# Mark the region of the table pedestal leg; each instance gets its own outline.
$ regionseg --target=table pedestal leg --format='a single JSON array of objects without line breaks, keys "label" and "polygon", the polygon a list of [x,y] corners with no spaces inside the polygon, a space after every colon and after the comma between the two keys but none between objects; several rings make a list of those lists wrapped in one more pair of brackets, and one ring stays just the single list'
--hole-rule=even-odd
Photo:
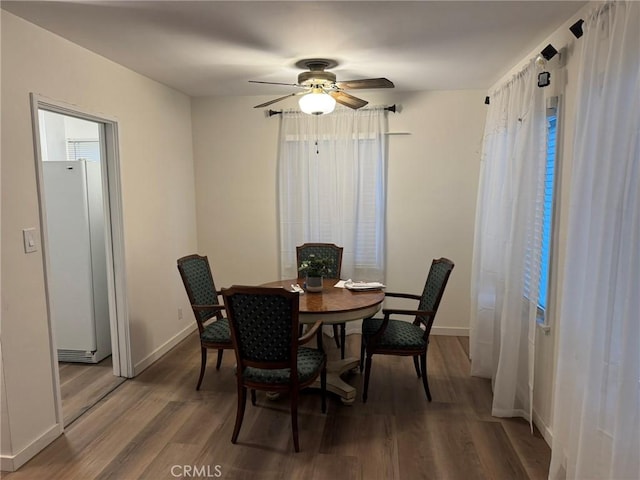
[{"label": "table pedestal leg", "polygon": [[[338,395],[344,405],[350,406],[355,402],[356,396],[356,388],[345,382],[340,376],[348,371],[355,371],[359,366],[359,359],[352,357],[348,357],[344,359],[333,361],[328,361],[327,366],[327,391]],[[266,395],[269,400],[276,400],[282,395],[278,392],[267,392]],[[319,376],[308,388],[321,389],[321,384]]]},{"label": "table pedestal leg", "polygon": [[[359,359],[352,357],[348,357],[341,360],[327,362],[327,391],[331,392],[339,396],[344,405],[351,405],[355,402],[356,394],[356,389],[344,381],[341,377],[342,374],[359,366]],[[314,388],[320,388],[320,379],[318,378],[311,386]]]}]

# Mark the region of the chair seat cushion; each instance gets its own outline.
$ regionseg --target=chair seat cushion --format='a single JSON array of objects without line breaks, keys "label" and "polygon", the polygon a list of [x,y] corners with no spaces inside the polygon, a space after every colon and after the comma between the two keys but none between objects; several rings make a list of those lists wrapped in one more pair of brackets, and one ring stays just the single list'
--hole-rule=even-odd
[{"label": "chair seat cushion", "polygon": [[[324,353],[318,349],[305,347],[299,347],[297,362],[299,383],[303,383],[316,377],[318,374],[325,357]],[[246,381],[271,384],[288,384],[290,380],[290,368],[280,369],[263,369],[251,367],[246,367],[243,376]]]},{"label": "chair seat cushion", "polygon": [[208,343],[231,343],[230,330],[228,321],[226,318],[222,318],[210,323],[206,325],[203,332],[200,336],[201,340]]},{"label": "chair seat cushion", "polygon": [[[385,331],[377,343],[375,348],[399,350],[421,350],[426,348],[426,343],[423,338],[424,330],[412,323],[398,320],[390,320]],[[383,321],[382,319],[371,318],[363,320],[362,329],[362,336],[368,337],[374,334],[380,327]]]}]

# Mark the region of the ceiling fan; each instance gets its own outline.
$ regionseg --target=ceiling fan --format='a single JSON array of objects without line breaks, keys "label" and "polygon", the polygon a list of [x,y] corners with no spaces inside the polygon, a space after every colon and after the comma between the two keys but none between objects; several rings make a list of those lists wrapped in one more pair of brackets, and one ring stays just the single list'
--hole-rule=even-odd
[{"label": "ceiling fan", "polygon": [[319,115],[332,112],[336,102],[353,109],[358,109],[368,104],[368,102],[343,91],[353,89],[393,88],[394,84],[386,78],[378,78],[342,81],[338,82],[335,74],[327,70],[338,65],[337,61],[325,59],[305,59],[297,62],[295,67],[308,69],[298,75],[298,83],[287,83],[256,81],[249,81],[255,83],[290,86],[302,89],[302,91],[289,94],[255,106],[254,108],[262,108],[290,97],[304,95],[299,102],[302,111],[310,114]]}]

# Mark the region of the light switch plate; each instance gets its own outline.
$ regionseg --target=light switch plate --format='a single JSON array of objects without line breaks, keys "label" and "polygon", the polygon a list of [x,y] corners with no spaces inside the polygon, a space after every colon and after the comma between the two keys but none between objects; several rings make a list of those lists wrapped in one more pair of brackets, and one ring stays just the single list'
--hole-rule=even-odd
[{"label": "light switch plate", "polygon": [[28,228],[23,230],[23,237],[24,247],[25,253],[30,253],[38,251],[37,239],[36,230],[35,228]]}]

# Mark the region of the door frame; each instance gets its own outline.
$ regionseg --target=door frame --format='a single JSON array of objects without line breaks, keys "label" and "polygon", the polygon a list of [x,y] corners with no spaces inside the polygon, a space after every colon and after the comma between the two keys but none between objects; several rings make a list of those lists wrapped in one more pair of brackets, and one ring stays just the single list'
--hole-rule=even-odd
[{"label": "door frame", "polygon": [[47,318],[57,422],[63,426],[63,419],[55,331],[52,324],[50,304],[50,295],[51,287],[48,273],[50,269],[50,260],[47,229],[43,174],[38,113],[40,109],[64,115],[99,123],[104,127],[100,129],[100,143],[102,147],[101,175],[104,194],[103,198],[105,217],[105,235],[107,260],[108,294],[113,370],[115,376],[131,378],[135,375],[132,361],[126,284],[121,174],[119,152],[118,123],[116,119],[101,113],[97,114],[77,106],[54,100],[38,94],[30,93],[33,135],[36,169],[36,177],[41,229],[40,233],[44,266]]}]

